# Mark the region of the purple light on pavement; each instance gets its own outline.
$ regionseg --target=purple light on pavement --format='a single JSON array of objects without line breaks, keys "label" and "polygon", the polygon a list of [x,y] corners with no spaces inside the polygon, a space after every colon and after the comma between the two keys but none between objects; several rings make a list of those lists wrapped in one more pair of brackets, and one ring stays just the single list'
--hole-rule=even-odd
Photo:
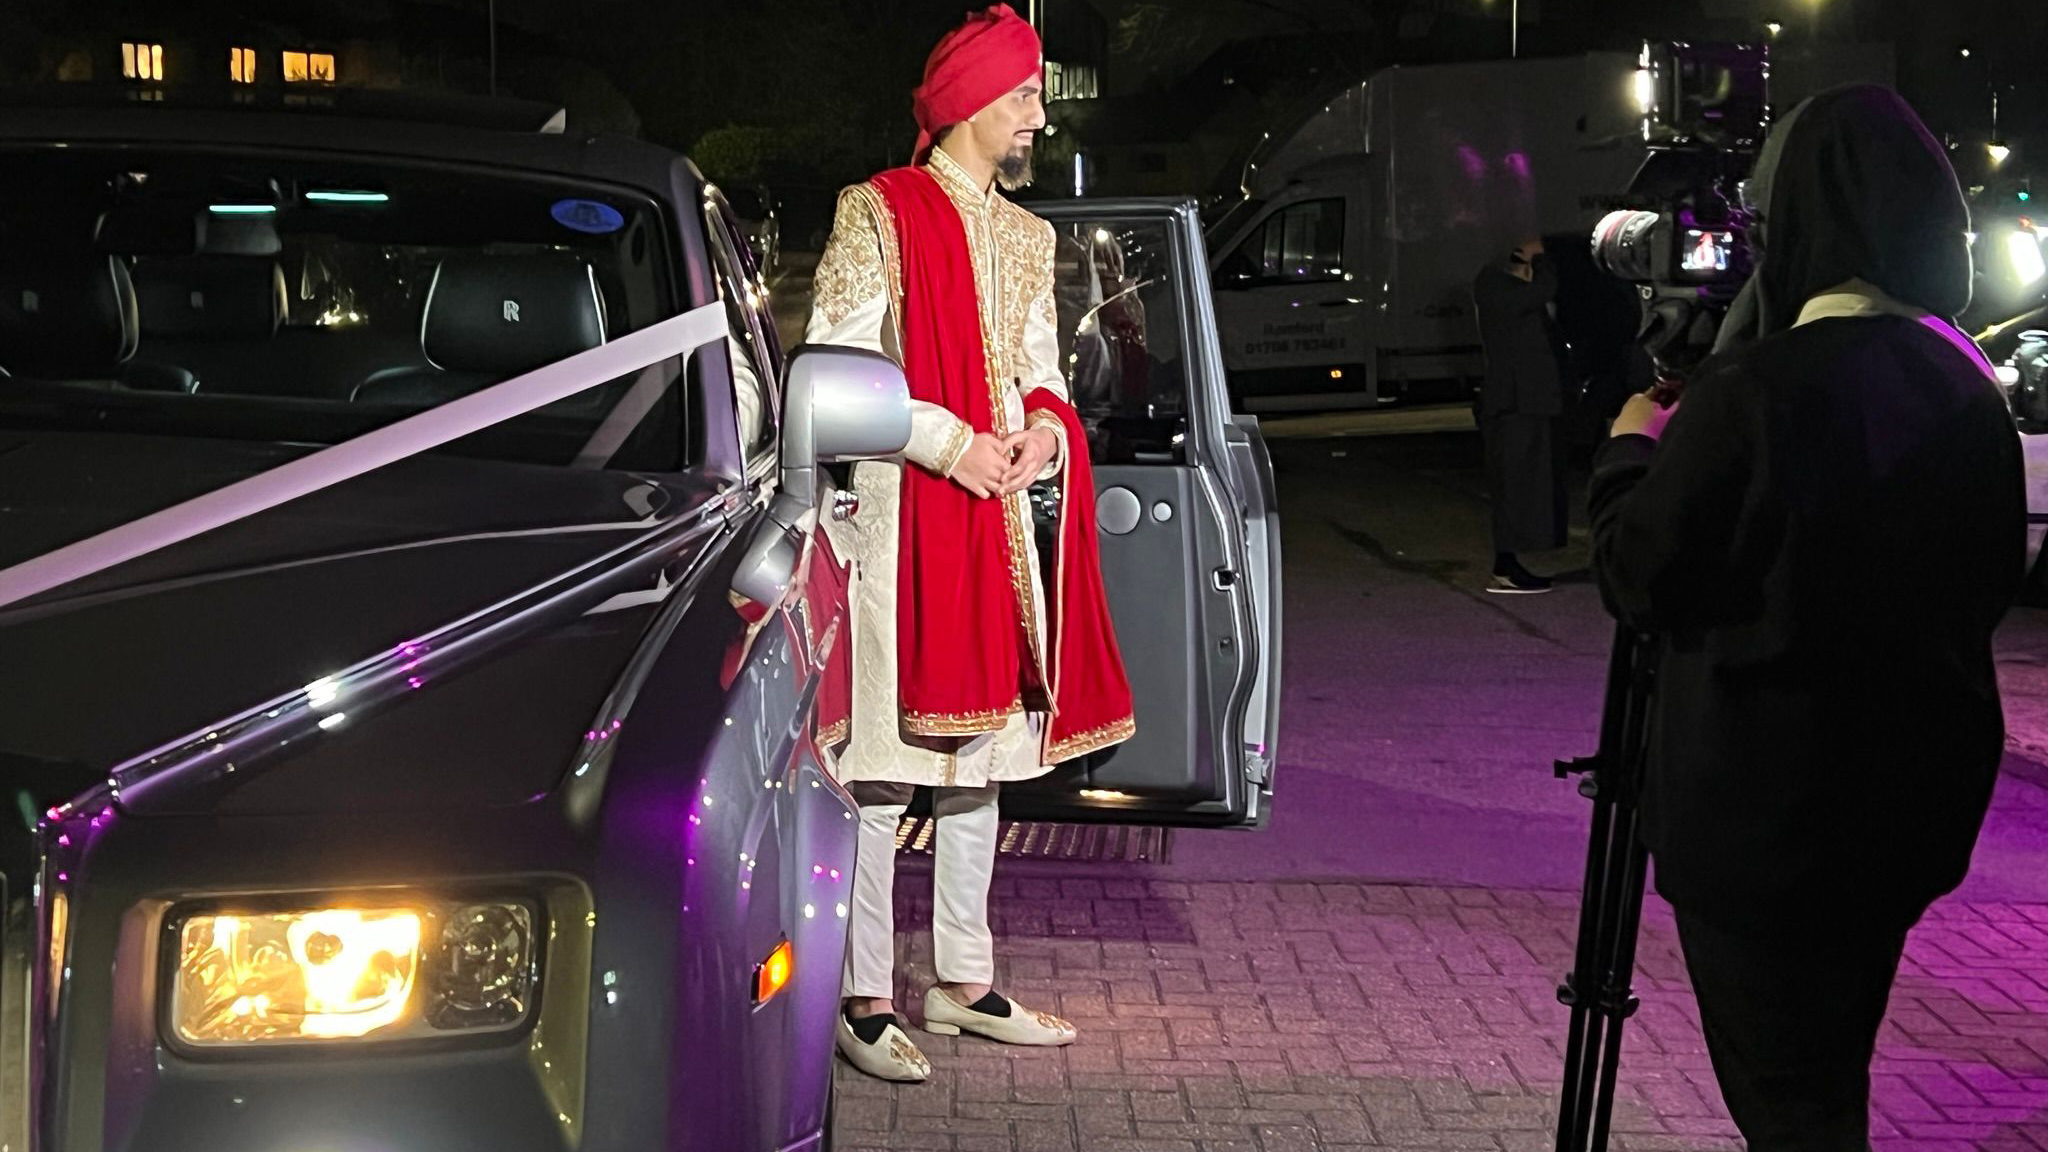
[{"label": "purple light on pavement", "polygon": [[1521,183],[1528,184],[1532,178],[1532,168],[1530,158],[1526,152],[1518,151],[1508,154],[1504,159],[1504,163],[1508,171]]},{"label": "purple light on pavement", "polygon": [[68,834],[60,834],[57,840],[58,846],[69,847],[71,842]]},{"label": "purple light on pavement", "polygon": [[58,872],[57,879],[61,882],[68,882],[68,873],[62,872]]}]

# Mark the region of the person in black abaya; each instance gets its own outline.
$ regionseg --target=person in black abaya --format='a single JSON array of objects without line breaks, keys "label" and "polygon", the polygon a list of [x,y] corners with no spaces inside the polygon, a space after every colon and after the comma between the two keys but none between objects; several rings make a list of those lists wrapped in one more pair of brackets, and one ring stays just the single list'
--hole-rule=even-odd
[{"label": "person in black abaya", "polygon": [[1478,412],[1492,513],[1495,561],[1488,592],[1535,593],[1550,591],[1551,580],[1533,574],[1520,562],[1519,553],[1557,548],[1566,542],[1563,489],[1555,432],[1565,404],[1561,346],[1550,311],[1558,293],[1558,276],[1538,239],[1518,246],[1503,263],[1485,265],[1477,274],[1472,289],[1486,365]]},{"label": "person in black abaya", "polygon": [[1753,1152],[1867,1150],[1870,1059],[1907,932],[1933,901],[1961,883],[1990,800],[2004,741],[1991,635],[2020,590],[2026,525],[2017,432],[1984,354],[1950,322],[1970,301],[1969,214],[1945,154],[1907,104],[1888,89],[1857,85],[1807,101],[1769,137],[1747,198],[1761,214],[1759,267],[1675,409],[1632,398],[1598,457],[1591,492],[1595,574],[1609,608],[1625,625],[1663,637],[1640,819],[1660,891],[1674,907],[1712,1061],[1730,1111]]}]

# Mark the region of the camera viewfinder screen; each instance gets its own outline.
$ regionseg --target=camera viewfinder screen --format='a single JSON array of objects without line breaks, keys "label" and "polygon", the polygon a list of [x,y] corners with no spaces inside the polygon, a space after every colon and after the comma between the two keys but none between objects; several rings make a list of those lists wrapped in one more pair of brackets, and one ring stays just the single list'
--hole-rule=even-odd
[{"label": "camera viewfinder screen", "polygon": [[1733,248],[1734,238],[1731,232],[1687,229],[1685,233],[1685,243],[1680,256],[1680,271],[1691,274],[1708,274],[1723,273],[1729,270],[1730,255]]}]

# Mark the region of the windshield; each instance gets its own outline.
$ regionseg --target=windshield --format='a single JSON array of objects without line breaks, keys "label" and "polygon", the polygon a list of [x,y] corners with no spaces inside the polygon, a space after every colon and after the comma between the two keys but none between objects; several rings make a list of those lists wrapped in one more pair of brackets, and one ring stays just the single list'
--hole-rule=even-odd
[{"label": "windshield", "polygon": [[[0,197],[0,429],[69,429],[330,444],[588,349],[673,315],[665,233],[655,203],[615,189],[505,172],[383,160],[310,158],[133,146],[0,150],[9,179]],[[649,373],[636,372],[449,445],[448,452],[530,463],[674,469],[682,460],[680,372],[673,362],[658,373],[662,395],[647,403]],[[615,407],[639,414],[628,431],[604,419]],[[588,447],[599,439],[610,446],[595,462]],[[638,381],[634,402],[616,403]]]}]

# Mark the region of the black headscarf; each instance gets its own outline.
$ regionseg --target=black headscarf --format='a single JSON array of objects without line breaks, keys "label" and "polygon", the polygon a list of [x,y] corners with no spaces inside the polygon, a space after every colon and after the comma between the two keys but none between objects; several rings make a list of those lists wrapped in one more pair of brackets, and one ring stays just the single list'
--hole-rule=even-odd
[{"label": "black headscarf", "polygon": [[1759,254],[1755,274],[1734,304],[1717,340],[1718,351],[1792,328],[1807,300],[1858,277],[1901,302],[1950,319],[1969,305],[1973,273],[1969,241],[1970,213],[1946,153],[1903,97],[1882,86],[1856,85],[1829,90],[1804,102],[1770,133],[1751,179],[1748,201],[1762,210],[1762,225],[1751,232]]}]

